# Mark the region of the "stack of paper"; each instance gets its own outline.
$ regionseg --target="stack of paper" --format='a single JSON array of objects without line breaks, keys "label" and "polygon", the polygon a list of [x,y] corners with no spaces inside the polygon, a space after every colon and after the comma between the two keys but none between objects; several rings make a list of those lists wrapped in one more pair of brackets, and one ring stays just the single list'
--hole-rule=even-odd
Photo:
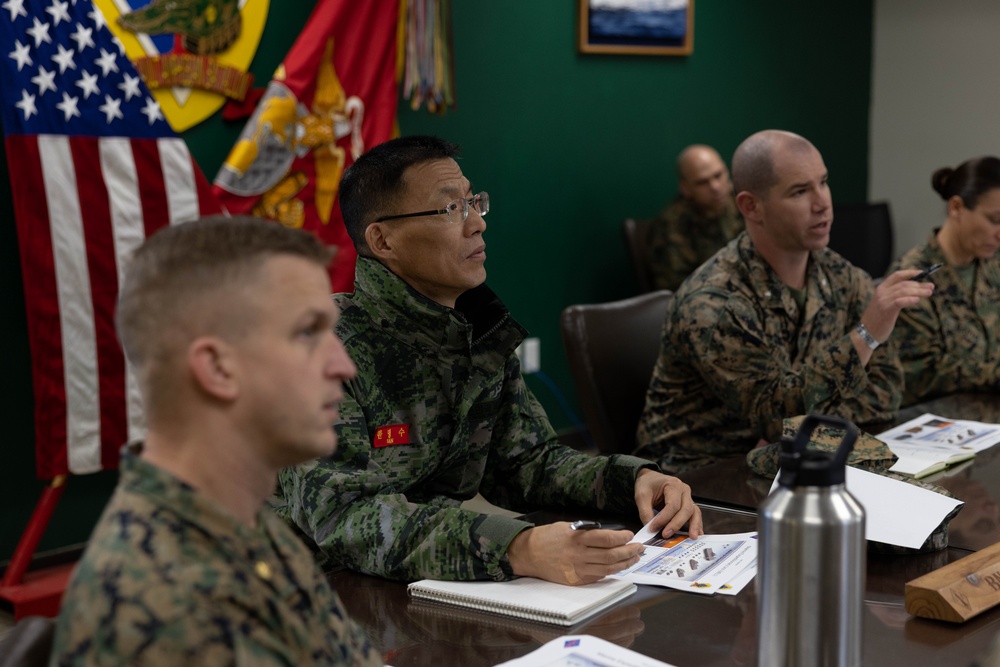
[{"label": "stack of paper", "polygon": [[757,532],[723,535],[704,535],[695,540],[681,533],[665,540],[647,524],[631,541],[644,543],[647,548],[636,565],[613,576],[637,583],[655,585],[704,594],[736,595],[756,575],[757,551]]},{"label": "stack of paper", "polygon": [[1000,442],[1000,425],[962,420],[953,420],[928,413],[882,433],[878,436],[899,459],[889,470],[912,475],[916,478],[921,478],[973,458],[977,452],[984,450]]}]

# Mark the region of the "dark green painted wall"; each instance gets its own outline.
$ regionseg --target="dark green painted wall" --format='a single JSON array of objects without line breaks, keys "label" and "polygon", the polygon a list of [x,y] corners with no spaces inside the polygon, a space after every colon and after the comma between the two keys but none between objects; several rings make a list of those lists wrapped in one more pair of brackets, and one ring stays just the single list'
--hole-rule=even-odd
[{"label": "dark green painted wall", "polygon": [[[577,408],[558,330],[558,313],[568,304],[624,298],[634,291],[620,234],[623,217],[652,215],[674,194],[673,159],[679,150],[692,141],[714,144],[726,158],[749,133],[769,126],[793,130],[810,138],[825,155],[836,200],[864,201],[866,193],[871,56],[872,0],[848,0],[838,3],[804,3],[788,0],[756,3],[727,0],[696,0],[694,54],[685,58],[581,55],[576,52],[576,1],[495,0],[453,3],[458,109],[438,117],[400,107],[400,128],[405,134],[436,133],[463,145],[462,169],[477,188],[491,192],[487,232],[489,282],[528,329],[542,340],[542,369]],[[3,463],[0,469],[0,560],[8,558],[42,486],[34,478],[28,349],[12,216],[8,196],[2,212],[7,223],[0,232],[0,274],[7,347]],[[113,472],[73,479],[42,548],[84,541],[114,481]],[[279,13],[275,2],[253,70],[260,83],[269,79],[314,3],[283,3]],[[241,128],[215,117],[184,134],[204,172],[213,176]],[[551,390],[536,378],[528,379],[558,428],[571,424]]]}]

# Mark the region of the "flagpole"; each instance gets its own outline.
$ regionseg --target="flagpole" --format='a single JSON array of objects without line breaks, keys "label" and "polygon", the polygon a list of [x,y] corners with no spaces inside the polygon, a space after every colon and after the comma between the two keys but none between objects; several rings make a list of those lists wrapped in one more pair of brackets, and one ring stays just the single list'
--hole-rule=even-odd
[{"label": "flagpole", "polygon": [[0,588],[12,587],[22,583],[24,575],[34,555],[40,540],[48,526],[53,513],[63,493],[67,479],[67,475],[57,475],[44,490],[26,527],[20,539],[9,564],[0,583]]}]

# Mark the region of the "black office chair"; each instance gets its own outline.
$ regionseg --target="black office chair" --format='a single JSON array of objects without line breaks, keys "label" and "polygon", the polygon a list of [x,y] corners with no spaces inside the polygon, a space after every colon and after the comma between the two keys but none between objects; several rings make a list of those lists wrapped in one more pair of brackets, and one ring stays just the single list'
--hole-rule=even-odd
[{"label": "black office chair", "polygon": [[653,283],[649,265],[649,257],[646,245],[650,226],[654,220],[637,220],[633,218],[628,218],[623,221],[622,231],[628,256],[636,281],[640,293],[645,293],[653,290]]},{"label": "black office chair", "polygon": [[883,203],[833,204],[834,221],[832,226],[829,247],[846,258],[850,262],[866,271],[874,278],[882,277],[893,258],[893,232],[889,204]]},{"label": "black office chair", "polygon": [[663,320],[673,292],[663,289],[616,302],[566,307],[561,316],[561,331],[575,385],[581,402],[585,424],[601,454],[630,453],[635,449],[635,436],[653,369],[659,353]]},{"label": "black office chair", "polygon": [[48,663],[52,648],[55,628],[53,619],[34,616],[30,616],[22,619],[0,639],[0,667],[45,667]]}]

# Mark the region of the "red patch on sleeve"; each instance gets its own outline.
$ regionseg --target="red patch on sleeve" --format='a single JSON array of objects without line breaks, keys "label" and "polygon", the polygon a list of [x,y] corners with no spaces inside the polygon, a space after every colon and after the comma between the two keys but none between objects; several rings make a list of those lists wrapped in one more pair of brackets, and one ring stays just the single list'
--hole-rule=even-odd
[{"label": "red patch on sleeve", "polygon": [[410,444],[409,432],[410,424],[393,424],[379,427],[376,429],[372,444],[376,448],[406,444]]}]

